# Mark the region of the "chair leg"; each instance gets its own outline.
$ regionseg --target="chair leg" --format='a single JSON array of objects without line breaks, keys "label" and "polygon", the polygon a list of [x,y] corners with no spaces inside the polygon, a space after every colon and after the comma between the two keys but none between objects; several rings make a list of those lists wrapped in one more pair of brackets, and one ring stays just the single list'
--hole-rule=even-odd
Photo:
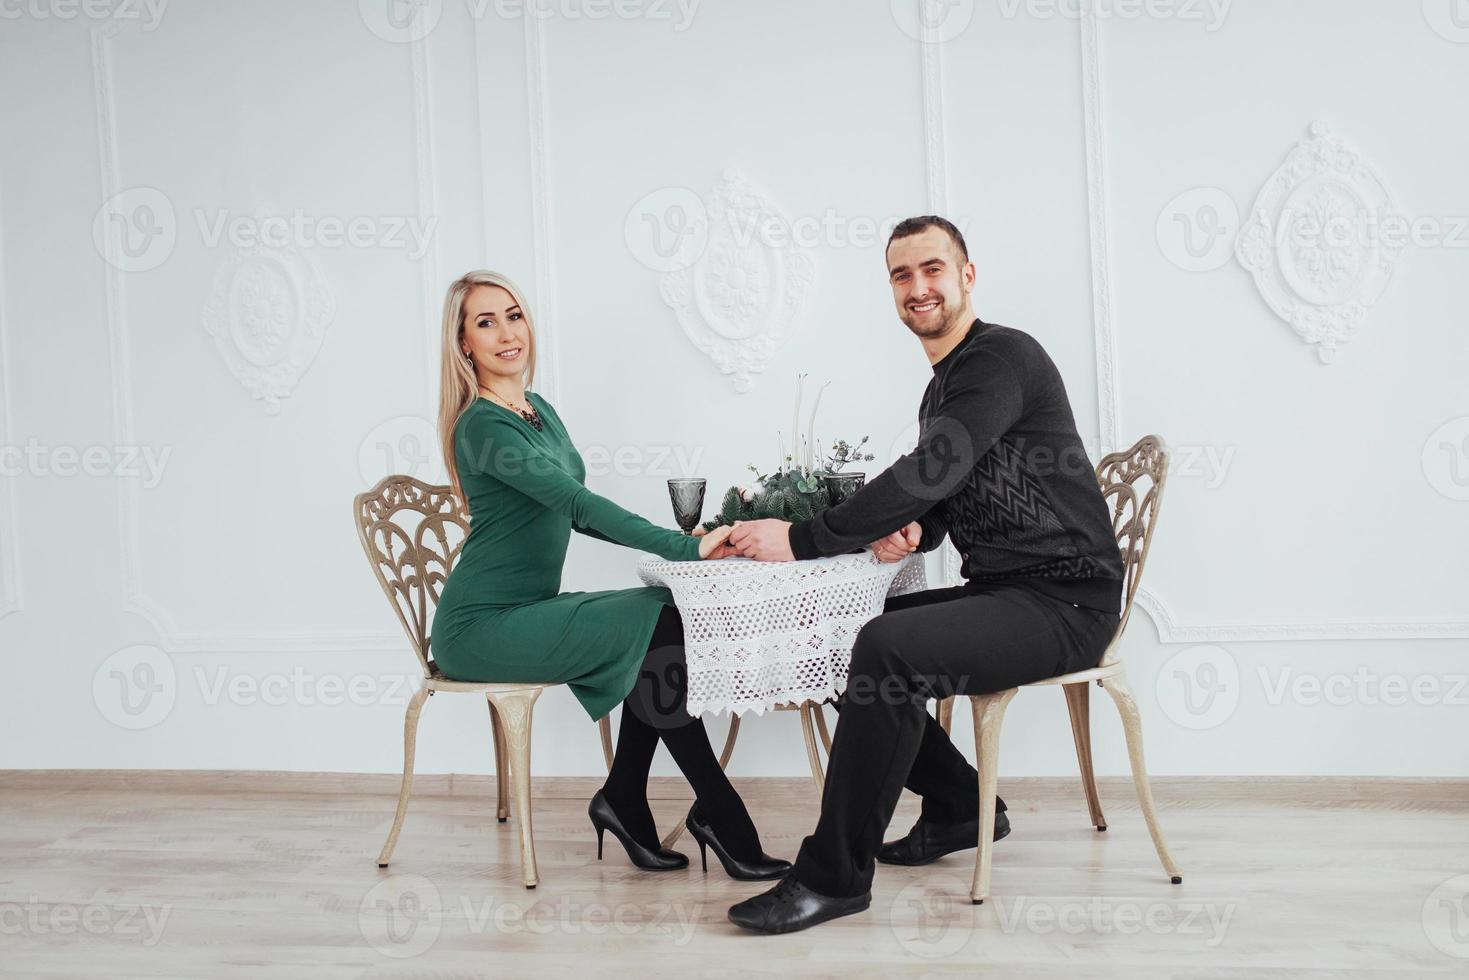
[{"label": "chair leg", "polygon": [[831,738],[824,715],[824,704],[816,703],[814,707],[814,716],[818,730],[827,758],[830,759],[831,747]]},{"label": "chair leg", "polygon": [[818,791],[818,796],[824,792],[824,775],[811,714],[815,706],[815,702],[807,701],[800,704],[799,712],[812,775]]},{"label": "chair leg", "polygon": [[416,747],[416,730],[423,706],[431,691],[429,687],[421,687],[410,700],[405,714],[404,729],[404,764],[398,804],[393,824],[378,859],[379,868],[387,867],[397,842],[405,818],[412,785]]},{"label": "chair leg", "polygon": [[598,721],[601,742],[605,763],[610,774],[614,756],[613,741],[609,715],[605,715]]},{"label": "chair leg", "polygon": [[1140,716],[1135,697],[1123,674],[1102,679],[1102,685],[1112,697],[1121,715],[1137,794],[1154,846],[1166,872],[1174,885],[1182,882],[1181,874],[1168,849],[1158,822],[1144,759]]},{"label": "chair leg", "polygon": [[997,769],[999,736],[1005,710],[1019,689],[1013,688],[991,694],[971,696],[979,779],[979,797],[980,807],[976,865],[971,890],[972,904],[981,904],[990,894],[990,884],[998,774]]},{"label": "chair leg", "polygon": [[952,734],[952,715],[954,703],[954,697],[940,699],[937,703],[936,716],[939,723],[946,734]]},{"label": "chair leg", "polygon": [[534,848],[531,796],[530,759],[531,724],[533,707],[542,690],[538,687],[523,690],[488,693],[496,714],[502,723],[513,783],[517,818],[520,824],[521,853],[523,880],[527,889],[535,888],[539,880]]},{"label": "chair leg", "polygon": [[[725,769],[733,751],[740,728],[740,720],[738,714],[730,712],[730,724],[724,747],[719,758],[720,769]],[[666,835],[662,842],[663,848],[670,848],[679,840],[685,829],[685,824],[681,821]]]},{"label": "chair leg", "polygon": [[721,769],[725,769],[733,751],[740,728],[740,717],[731,711],[730,716],[730,723],[726,738],[726,742],[719,759]]},{"label": "chair leg", "polygon": [[508,819],[509,781],[510,777],[502,723],[496,715],[494,703],[487,697],[487,705],[491,719],[493,745],[495,760],[497,804],[497,822],[503,823]]},{"label": "chair leg", "polygon": [[1108,829],[1101,807],[1095,779],[1091,747],[1089,715],[1089,683],[1063,685],[1066,698],[1083,787],[1092,823],[1099,832]]}]

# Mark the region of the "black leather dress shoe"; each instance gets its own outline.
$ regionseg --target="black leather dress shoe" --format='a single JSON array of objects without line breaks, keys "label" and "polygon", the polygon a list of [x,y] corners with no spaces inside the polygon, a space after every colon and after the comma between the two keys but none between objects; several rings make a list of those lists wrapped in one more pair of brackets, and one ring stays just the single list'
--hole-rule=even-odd
[{"label": "black leather dress shoe", "polygon": [[746,929],[767,934],[788,933],[804,929],[835,918],[863,911],[871,905],[871,892],[844,898],[821,895],[804,886],[791,875],[787,875],[771,890],[732,906],[727,914],[732,922]]},{"label": "black leather dress shoe", "polygon": [[[979,830],[978,819],[957,824],[928,824],[920,818],[905,837],[882,845],[876,859],[884,864],[912,866],[926,865],[950,853],[977,847]],[[993,840],[997,841],[1008,835],[1011,829],[1006,811],[998,811],[995,816]]]}]

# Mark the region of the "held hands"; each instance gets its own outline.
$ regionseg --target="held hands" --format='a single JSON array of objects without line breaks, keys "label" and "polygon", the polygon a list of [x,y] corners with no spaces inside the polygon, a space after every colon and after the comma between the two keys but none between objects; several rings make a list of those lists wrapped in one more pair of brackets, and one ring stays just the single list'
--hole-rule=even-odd
[{"label": "held hands", "polygon": [[696,528],[693,532],[693,536],[700,538],[699,547],[700,558],[704,560],[718,560],[738,554],[735,549],[727,542],[732,529],[728,526],[719,526],[712,531],[706,531],[703,527]]},{"label": "held hands", "polygon": [[736,521],[730,533],[729,542],[738,555],[762,561],[794,561],[794,556],[790,547],[789,536],[790,522],[777,519],[764,519],[752,521]]},{"label": "held hands", "polygon": [[904,527],[869,545],[875,556],[882,562],[895,562],[903,560],[919,546],[922,534],[921,527],[917,522],[912,522]]}]

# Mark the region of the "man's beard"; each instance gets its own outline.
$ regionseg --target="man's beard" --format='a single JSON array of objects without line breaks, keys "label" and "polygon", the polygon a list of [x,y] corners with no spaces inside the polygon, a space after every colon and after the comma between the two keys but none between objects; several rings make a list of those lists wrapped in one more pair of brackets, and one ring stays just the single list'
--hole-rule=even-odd
[{"label": "man's beard", "polygon": [[904,307],[904,314],[901,319],[914,335],[921,339],[943,336],[953,328],[960,314],[961,308],[957,305],[950,306],[946,300],[942,300],[936,316],[931,317],[931,324],[925,328],[915,324],[913,314],[907,306]]}]

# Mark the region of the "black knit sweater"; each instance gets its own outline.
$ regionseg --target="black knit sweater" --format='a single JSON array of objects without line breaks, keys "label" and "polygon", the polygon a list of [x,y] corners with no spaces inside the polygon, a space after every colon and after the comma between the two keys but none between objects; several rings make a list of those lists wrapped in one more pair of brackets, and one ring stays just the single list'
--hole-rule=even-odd
[{"label": "black knit sweater", "polygon": [[920,550],[933,550],[948,533],[962,556],[964,577],[972,584],[1019,584],[1079,606],[1116,612],[1121,604],[1123,566],[1105,502],[1077,430],[1062,378],[1052,360],[1034,338],[1020,330],[976,320],[960,343],[936,364],[920,405],[919,444],[842,503],[790,528],[790,545],[797,560],[837,554],[866,545],[917,520],[923,528]]}]

